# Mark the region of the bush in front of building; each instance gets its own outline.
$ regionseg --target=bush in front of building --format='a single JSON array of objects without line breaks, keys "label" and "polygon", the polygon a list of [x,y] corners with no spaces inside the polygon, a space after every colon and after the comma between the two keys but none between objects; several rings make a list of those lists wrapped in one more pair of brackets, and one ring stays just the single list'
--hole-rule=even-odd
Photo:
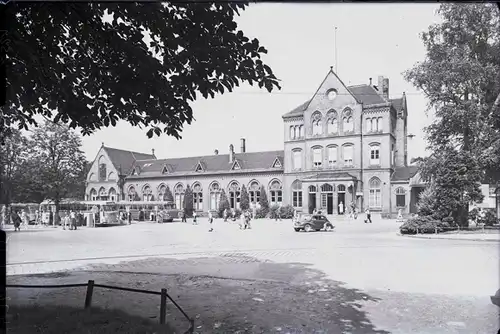
[{"label": "bush in front of building", "polygon": [[218,210],[218,216],[219,218],[223,218],[224,216],[224,210],[228,209],[228,215],[230,215],[230,205],[226,194],[223,188],[220,195],[220,197],[219,206],[217,212]]},{"label": "bush in front of building", "polygon": [[260,196],[259,203],[261,207],[262,210],[267,214],[269,211],[270,206],[269,203],[267,196],[267,194],[264,186],[262,184],[260,191]]},{"label": "bush in front of building", "polygon": [[493,210],[485,210],[485,214],[483,218],[478,220],[481,223],[486,225],[484,226],[493,226],[499,223],[498,219],[497,219]]},{"label": "bush in front of building", "polygon": [[184,196],[183,205],[184,213],[185,213],[187,217],[192,217],[194,208],[193,205],[193,193],[191,187],[188,185],[185,192]]},{"label": "bush in front of building", "polygon": [[[280,206],[278,205],[272,205],[270,209],[269,214],[269,218],[274,219],[278,218],[285,219],[289,219],[293,218],[294,212],[294,207],[290,205],[282,206],[280,210]],[[280,211],[278,215],[278,214],[279,209]]]},{"label": "bush in front of building", "polygon": [[400,226],[400,233],[403,234],[410,234],[410,235],[419,233],[422,234],[436,233],[436,230],[438,233],[446,231],[450,227],[449,223],[434,219],[432,216],[419,216],[408,220]]},{"label": "bush in front of building", "polygon": [[240,206],[241,210],[248,210],[250,206],[249,205],[249,195],[245,186],[246,185],[243,185],[241,191],[241,195]]}]

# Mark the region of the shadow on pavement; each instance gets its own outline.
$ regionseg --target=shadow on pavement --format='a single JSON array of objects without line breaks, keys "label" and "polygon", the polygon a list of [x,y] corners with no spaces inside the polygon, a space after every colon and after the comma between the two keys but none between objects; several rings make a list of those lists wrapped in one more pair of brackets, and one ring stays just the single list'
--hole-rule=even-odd
[{"label": "shadow on pavement", "polygon": [[[159,258],[135,261],[113,265],[96,266],[95,271],[75,272],[70,275],[50,275],[8,276],[9,284],[58,284],[84,282],[93,278],[97,283],[157,290],[166,287],[173,299],[183,307],[187,314],[195,319],[195,333],[390,333],[379,329],[372,324],[362,306],[365,301],[376,303],[380,300],[360,291],[344,287],[342,283],[328,279],[322,272],[300,263],[281,264],[268,261],[264,262],[251,257],[233,256],[229,258],[200,258],[181,260]],[[158,302],[152,296],[115,291],[101,290],[94,298],[93,305],[121,309],[131,314],[154,319],[158,313]],[[19,289],[9,289],[8,293],[12,304],[32,303],[58,305],[82,305],[82,291],[77,292],[67,289],[16,293]],[[185,319],[171,304],[168,309],[167,320],[175,328],[182,329],[186,327]]]}]

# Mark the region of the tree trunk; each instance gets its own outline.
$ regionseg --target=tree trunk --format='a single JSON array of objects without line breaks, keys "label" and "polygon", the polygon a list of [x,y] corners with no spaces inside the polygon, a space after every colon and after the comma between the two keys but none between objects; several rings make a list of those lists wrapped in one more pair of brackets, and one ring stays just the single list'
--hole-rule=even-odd
[{"label": "tree trunk", "polygon": [[55,224],[60,222],[59,217],[59,211],[60,201],[58,197],[57,196],[54,202],[55,204],[55,210],[53,222],[54,226],[55,226],[57,225]]}]

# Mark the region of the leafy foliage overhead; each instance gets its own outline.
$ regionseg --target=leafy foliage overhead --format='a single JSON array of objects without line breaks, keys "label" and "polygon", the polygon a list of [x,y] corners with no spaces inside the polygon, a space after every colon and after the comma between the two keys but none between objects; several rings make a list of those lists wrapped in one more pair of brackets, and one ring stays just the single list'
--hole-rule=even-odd
[{"label": "leafy foliage overhead", "polygon": [[[257,84],[269,91],[280,85],[271,69],[259,58],[268,51],[255,39],[247,38],[233,19],[249,4],[243,2],[227,3],[56,3],[24,3],[14,2],[6,7],[5,19],[10,32],[10,47],[7,53],[7,104],[0,119],[0,132],[16,123],[25,129],[30,124],[37,125],[33,116],[38,115],[69,124],[73,128],[80,127],[84,135],[124,120],[131,124],[147,128],[149,137],[163,133],[179,138],[184,123],[191,123],[194,115],[189,103],[200,96],[206,97],[232,90],[241,83]],[[150,46],[143,41],[144,33],[150,33]]]}]

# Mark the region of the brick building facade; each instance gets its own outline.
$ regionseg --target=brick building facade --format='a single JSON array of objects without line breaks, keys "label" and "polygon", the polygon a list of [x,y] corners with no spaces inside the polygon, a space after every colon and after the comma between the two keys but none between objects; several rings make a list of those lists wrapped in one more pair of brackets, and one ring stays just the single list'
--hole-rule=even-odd
[{"label": "brick building facade", "polygon": [[389,79],[379,76],[377,85],[345,86],[339,77],[331,69],[312,98],[283,116],[284,136],[284,151],[246,152],[246,144],[243,138],[239,154],[230,145],[228,154],[215,154],[207,156],[167,159],[157,159],[154,154],[139,153],[109,148],[103,145],[98,153],[89,173],[86,191],[87,199],[162,200],[168,185],[178,206],[182,205],[184,191],[188,184],[194,191],[194,207],[199,211],[216,210],[221,189],[225,190],[232,207],[238,207],[241,188],[244,184],[250,193],[250,202],[258,202],[262,184],[271,204],[289,204],[304,212],[321,208],[329,214],[337,214],[353,201],[358,207],[385,214],[394,214],[400,209],[405,213],[409,213],[417,197],[412,192],[410,181],[415,176],[416,167],[407,165],[407,125],[408,109],[405,95],[395,99],[389,98]]}]

